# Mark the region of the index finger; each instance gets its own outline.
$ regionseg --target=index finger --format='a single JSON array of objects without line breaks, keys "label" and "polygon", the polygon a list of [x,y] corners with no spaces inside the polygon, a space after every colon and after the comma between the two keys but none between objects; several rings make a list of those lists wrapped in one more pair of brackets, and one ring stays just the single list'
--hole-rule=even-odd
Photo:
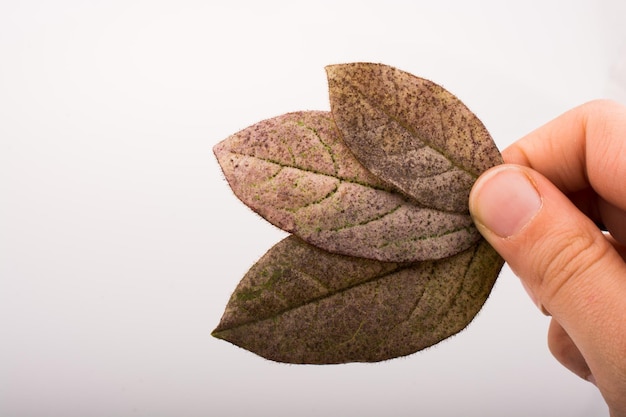
[{"label": "index finger", "polygon": [[519,140],[502,152],[505,162],[528,166],[540,172],[566,194],[576,193],[591,188],[605,201],[621,210],[626,210],[626,106],[607,100],[598,100],[584,104],[565,113]]}]

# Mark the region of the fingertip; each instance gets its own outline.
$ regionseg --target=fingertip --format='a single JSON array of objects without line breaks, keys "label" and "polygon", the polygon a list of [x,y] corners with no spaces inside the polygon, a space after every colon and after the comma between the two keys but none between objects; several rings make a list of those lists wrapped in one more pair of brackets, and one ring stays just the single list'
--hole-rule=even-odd
[{"label": "fingertip", "polygon": [[534,218],[541,208],[542,204],[542,199],[531,176],[525,172],[525,168],[514,165],[500,165],[489,170],[478,179],[471,192],[469,205],[471,214],[481,230],[500,238],[508,238],[518,233]]},{"label": "fingertip", "polygon": [[[478,229],[485,238],[506,261],[515,274],[520,278],[533,301],[543,312],[558,318],[574,316],[583,321],[591,320],[596,315],[605,314],[608,301],[615,299],[616,276],[621,276],[625,270],[623,259],[590,219],[583,214],[561,191],[540,174],[530,168],[505,163],[485,172],[476,182],[470,194],[470,211]],[[580,317],[582,309],[587,309],[587,316]]]}]

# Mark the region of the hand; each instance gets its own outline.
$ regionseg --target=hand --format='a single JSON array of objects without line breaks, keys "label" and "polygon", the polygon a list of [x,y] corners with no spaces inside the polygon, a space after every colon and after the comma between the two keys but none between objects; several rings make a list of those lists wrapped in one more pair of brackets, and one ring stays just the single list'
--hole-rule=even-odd
[{"label": "hand", "polygon": [[595,101],[573,109],[515,143],[502,153],[506,164],[495,167],[483,174],[475,184],[470,196],[470,210],[481,233],[504,258],[542,311],[552,316],[548,337],[549,348],[554,356],[568,369],[598,386],[614,417],[626,415],[626,107],[607,101]]}]

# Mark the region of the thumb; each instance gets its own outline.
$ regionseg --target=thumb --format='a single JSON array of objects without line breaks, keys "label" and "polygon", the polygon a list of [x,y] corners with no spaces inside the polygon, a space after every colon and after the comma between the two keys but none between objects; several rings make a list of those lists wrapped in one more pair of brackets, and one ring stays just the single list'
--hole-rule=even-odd
[{"label": "thumb", "polygon": [[507,262],[515,274],[519,276],[534,302],[554,317],[576,344],[596,377],[595,365],[601,368],[609,362],[619,361],[618,357],[610,358],[611,352],[624,352],[626,342],[618,343],[615,335],[624,332],[615,321],[606,317],[623,317],[626,313],[626,278],[626,268],[622,259],[609,241],[591,220],[584,215],[563,193],[538,172],[526,167],[508,164],[495,167],[485,173],[477,180],[470,195],[470,210],[480,232]]},{"label": "thumb", "polygon": [[500,165],[483,174],[475,184],[470,197],[470,209],[479,230],[508,263],[513,271],[520,277],[531,297],[538,306],[545,308],[553,315],[562,312],[567,315],[573,314],[572,308],[583,308],[588,301],[587,296],[603,292],[602,288],[611,287],[623,280],[619,274],[624,272],[623,262],[598,227],[588,218],[563,194],[543,176],[529,168],[515,165]]}]

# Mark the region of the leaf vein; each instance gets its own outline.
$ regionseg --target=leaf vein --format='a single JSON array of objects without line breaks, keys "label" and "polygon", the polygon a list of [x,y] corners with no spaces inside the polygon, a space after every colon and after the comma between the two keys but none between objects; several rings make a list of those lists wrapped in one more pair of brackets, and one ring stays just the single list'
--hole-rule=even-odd
[{"label": "leaf vein", "polygon": [[383,219],[383,218],[392,214],[402,207],[405,204],[400,204],[395,207],[391,209],[386,212],[382,213],[377,216],[371,218],[355,224],[351,224],[347,225],[337,228],[329,229],[332,231],[339,231],[344,230],[355,227],[364,226],[370,223]]},{"label": "leaf vein", "polygon": [[334,170],[334,174],[338,176],[339,170],[338,162],[337,161],[331,147],[326,143],[324,141],[319,133],[315,128],[307,126],[303,126],[307,129],[313,133],[317,139],[327,152],[332,161]]},{"label": "leaf vein", "polygon": [[234,155],[253,158],[268,163],[274,164],[279,166],[282,168],[290,168],[309,173],[333,178],[341,180],[343,182],[360,185],[365,187],[405,196],[399,192],[389,188],[354,180],[353,178],[349,178],[341,177],[324,172],[299,166],[295,164],[290,165],[270,158],[266,158],[248,154],[232,151],[228,151]]},{"label": "leaf vein", "polygon": [[[375,105],[369,96],[364,93],[353,83],[349,81],[349,84],[356,92],[360,96],[372,107],[381,111],[391,120],[399,124],[404,129],[431,149],[445,157],[455,168],[467,173],[475,179],[479,176],[460,165],[446,152],[419,136],[417,132],[411,128],[404,122],[400,119],[394,116],[386,107],[382,106],[379,107]],[[441,113],[439,113],[442,124],[442,132],[445,137],[445,129],[443,125],[443,117]]]},{"label": "leaf vein", "polygon": [[302,210],[318,204],[320,204],[324,201],[330,198],[336,194],[342,181],[340,179],[340,182],[336,185],[334,189],[329,192],[329,193],[318,200],[309,203],[292,209],[288,209],[287,211],[294,214]]},{"label": "leaf vein", "polygon": [[274,312],[270,315],[262,317],[255,317],[248,320],[237,323],[236,325],[230,328],[220,330],[223,331],[227,331],[233,328],[241,327],[246,325],[250,325],[264,321],[273,319],[293,310],[310,305],[314,305],[317,306],[320,301],[337,295],[346,292],[350,291],[361,286],[366,285],[384,278],[390,275],[415,266],[417,263],[406,263],[402,264],[399,264],[397,268],[377,276],[374,276],[368,279],[335,290],[331,290],[327,293],[319,296],[308,299],[300,304],[292,305]]},{"label": "leaf vein", "polygon": [[423,235],[416,237],[405,239],[401,241],[397,240],[392,242],[387,242],[381,245],[379,248],[383,248],[392,245],[396,245],[403,244],[407,242],[413,242],[434,239],[453,234],[464,231],[465,230],[469,231],[475,227],[473,223],[467,226],[445,231],[442,233],[437,234]]}]

